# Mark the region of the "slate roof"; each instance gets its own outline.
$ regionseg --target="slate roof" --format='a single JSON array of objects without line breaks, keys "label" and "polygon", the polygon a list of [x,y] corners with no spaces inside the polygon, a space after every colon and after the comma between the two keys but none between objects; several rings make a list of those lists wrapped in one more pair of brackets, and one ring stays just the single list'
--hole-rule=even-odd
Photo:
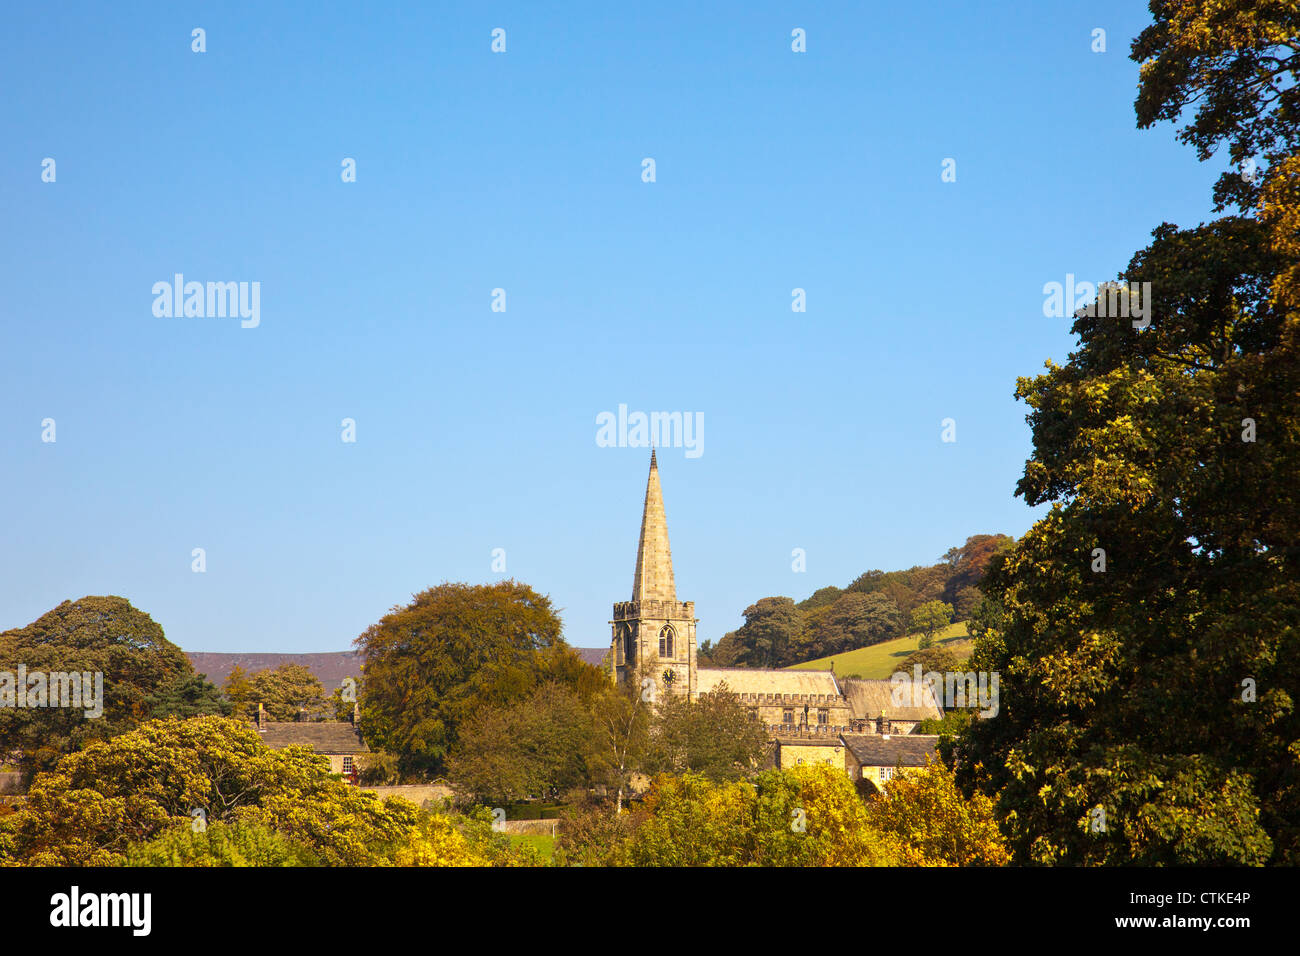
[{"label": "slate roof", "polygon": [[712,692],[724,681],[732,693],[824,695],[839,696],[841,692],[831,671],[742,668],[696,668],[698,693]]},{"label": "slate roof", "polygon": [[880,767],[920,767],[925,765],[927,757],[932,757],[936,754],[937,735],[908,735],[842,734],[841,739],[861,765]]},{"label": "slate roof", "polygon": [[853,717],[859,719],[874,719],[881,716],[891,719],[915,721],[942,718],[943,714],[929,688],[921,685],[926,697],[925,706],[898,706],[893,703],[891,682],[887,680],[870,680],[846,677],[841,683]]},{"label": "slate roof", "polygon": [[353,725],[348,722],[303,722],[264,722],[260,735],[264,743],[272,749],[280,749],[290,746],[312,746],[317,754],[344,754],[367,753],[369,749]]}]

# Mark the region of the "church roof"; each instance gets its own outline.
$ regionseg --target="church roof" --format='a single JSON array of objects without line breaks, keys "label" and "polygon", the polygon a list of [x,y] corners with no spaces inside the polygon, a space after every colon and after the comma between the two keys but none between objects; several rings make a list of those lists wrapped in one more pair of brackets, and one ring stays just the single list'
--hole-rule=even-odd
[{"label": "church roof", "polygon": [[863,766],[890,767],[902,766],[920,767],[926,765],[926,758],[935,756],[938,737],[934,735],[869,735],[842,734],[840,738],[853,754],[858,763]]},{"label": "church roof", "polygon": [[786,694],[839,696],[841,692],[832,671],[796,670],[774,670],[747,668],[696,668],[698,693],[711,692],[725,682],[729,690],[738,694]]},{"label": "church roof", "polygon": [[643,517],[637,555],[632,601],[656,601],[677,602],[664,506],[655,453],[653,449],[643,509]]},{"label": "church roof", "polygon": [[926,701],[924,705],[914,706],[898,706],[893,703],[891,682],[887,680],[872,680],[853,678],[843,678],[841,684],[853,717],[860,719],[874,719],[881,716],[895,720],[921,720],[942,718],[943,714],[929,689],[924,687]]}]

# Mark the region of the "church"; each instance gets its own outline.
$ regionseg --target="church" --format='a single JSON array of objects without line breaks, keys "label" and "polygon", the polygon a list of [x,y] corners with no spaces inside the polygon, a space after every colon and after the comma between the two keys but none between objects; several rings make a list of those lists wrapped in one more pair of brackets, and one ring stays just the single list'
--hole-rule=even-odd
[{"label": "church", "polygon": [[736,695],[765,726],[774,745],[775,763],[782,767],[809,762],[840,764],[852,777],[880,782],[897,766],[923,766],[925,753],[932,753],[934,738],[913,734],[920,721],[943,716],[932,699],[924,706],[896,706],[891,702],[890,681],[837,677],[833,670],[807,670],[703,667],[699,665],[694,602],[678,601],[656,452],[652,450],[644,503],[631,600],[613,604],[612,641],[606,660],[613,681],[656,680],[658,693],[684,693],[693,698],[724,687]]}]

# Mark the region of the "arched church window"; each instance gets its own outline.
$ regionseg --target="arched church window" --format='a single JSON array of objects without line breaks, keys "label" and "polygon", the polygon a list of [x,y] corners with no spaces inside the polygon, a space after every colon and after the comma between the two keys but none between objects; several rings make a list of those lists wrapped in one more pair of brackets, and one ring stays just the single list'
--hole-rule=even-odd
[{"label": "arched church window", "polygon": [[659,656],[662,658],[674,658],[674,633],[673,628],[669,625],[665,625],[661,630],[659,636]]},{"label": "arched church window", "polygon": [[623,627],[623,635],[625,652],[624,653],[626,663],[631,664],[635,664],[635,646],[634,633],[631,627],[625,624]]}]

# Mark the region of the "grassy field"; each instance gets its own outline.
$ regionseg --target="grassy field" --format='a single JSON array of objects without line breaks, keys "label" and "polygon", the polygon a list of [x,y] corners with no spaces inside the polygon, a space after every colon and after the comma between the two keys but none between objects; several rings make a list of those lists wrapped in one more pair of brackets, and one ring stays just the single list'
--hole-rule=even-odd
[{"label": "grassy field", "polygon": [[[886,679],[899,668],[903,660],[918,647],[919,635],[905,637],[794,665],[788,669],[809,669],[820,670],[829,669],[833,660],[836,675],[840,677],[859,677],[871,679]],[[935,646],[942,646],[954,652],[960,660],[970,655],[972,643],[968,636],[965,622],[958,622],[937,633],[935,637]]]},{"label": "grassy field", "polygon": [[548,835],[513,834],[509,836],[512,842],[531,845],[540,855],[544,860],[549,861],[552,857],[556,839]]}]

